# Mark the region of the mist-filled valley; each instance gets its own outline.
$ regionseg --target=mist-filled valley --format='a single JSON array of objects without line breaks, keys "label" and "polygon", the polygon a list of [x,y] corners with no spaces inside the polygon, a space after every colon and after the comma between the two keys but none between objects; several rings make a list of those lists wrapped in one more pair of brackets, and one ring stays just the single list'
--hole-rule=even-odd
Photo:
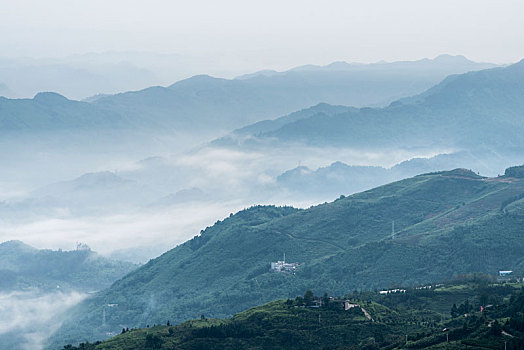
[{"label": "mist-filled valley", "polygon": [[[518,123],[514,118],[521,110],[521,89],[512,82],[521,82],[522,62],[513,66],[454,76],[415,97],[394,101],[387,107],[359,108],[322,103],[282,116],[276,114],[264,121],[256,121],[256,115],[241,121],[218,119],[210,124],[209,113],[217,104],[216,97],[238,93],[235,87],[224,87],[197,81],[188,88],[199,101],[198,107],[180,112],[174,104],[159,108],[152,115],[129,113],[118,101],[123,98],[146,109],[150,99],[173,103],[172,97],[153,90],[114,96],[115,101],[77,102],[49,93],[37,95],[34,100],[3,100],[2,148],[11,150],[2,154],[4,170],[1,175],[2,199],[0,209],[4,240],[19,239],[39,247],[69,249],[77,242],[85,242],[98,251],[136,262],[143,262],[195,235],[202,228],[232,213],[255,204],[291,205],[303,208],[422,173],[465,167],[487,176],[496,176],[509,166],[521,163]],[[463,119],[451,123],[445,118],[464,111],[472,116],[492,110],[500,112],[496,127],[505,128],[498,138],[485,138],[481,130],[493,130],[488,118],[484,124]],[[491,103],[485,97],[487,89],[512,92],[504,95],[507,104]],[[359,119],[394,118],[399,120],[394,124],[363,124]],[[457,87],[462,89],[468,100],[455,98],[455,102],[443,104],[442,97],[452,93],[458,97]],[[231,100],[229,110],[248,109],[251,102]],[[411,140],[403,144],[394,140],[407,139],[401,126],[410,123]],[[217,129],[217,125],[237,125],[234,131],[228,132]],[[464,58],[446,57],[446,63],[464,64]],[[333,69],[310,69],[318,73],[317,79],[321,81],[324,70],[331,76]],[[281,107],[264,107],[264,117]],[[206,125],[186,123],[188,115]],[[424,62],[440,68],[438,58]],[[481,112],[477,110],[479,101],[487,105]],[[464,128],[478,128],[468,134],[463,134]],[[347,130],[335,123],[351,123]],[[132,252],[138,248],[144,252],[141,257]],[[422,63],[413,62],[415,73]],[[386,64],[379,72],[389,72]],[[176,104],[188,104],[185,98]],[[480,78],[484,89],[478,90]],[[411,121],[417,113],[419,122]]]},{"label": "mist-filled valley", "polygon": [[[231,7],[207,4],[201,8],[126,4],[105,12],[100,4],[60,4],[66,14],[38,17],[28,4],[0,7],[0,30],[14,34],[0,39],[0,47],[9,47],[0,56],[0,349],[346,349],[463,348],[518,349],[524,344],[522,288],[524,281],[524,53],[510,50],[518,35],[499,36],[500,46],[466,45],[464,23],[481,21],[468,18],[433,38],[435,23],[427,10],[422,24],[403,4],[384,13],[369,8],[370,17],[347,17],[349,12],[304,4],[291,9],[249,11],[238,4]],[[27,13],[26,21],[14,24],[7,13]],[[456,18],[432,9],[453,24]],[[513,22],[498,21],[501,29]],[[475,13],[485,5],[467,8]],[[267,18],[267,27],[257,21]]]}]

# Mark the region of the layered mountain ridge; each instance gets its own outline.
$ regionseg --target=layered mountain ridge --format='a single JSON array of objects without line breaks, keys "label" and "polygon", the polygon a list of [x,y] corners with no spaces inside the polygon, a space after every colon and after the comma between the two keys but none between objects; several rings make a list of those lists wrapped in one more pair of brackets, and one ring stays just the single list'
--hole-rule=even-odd
[{"label": "layered mountain ridge", "polygon": [[99,128],[110,128],[187,129],[195,126],[210,130],[219,128],[223,132],[264,119],[271,118],[322,102],[359,106],[383,104],[424,91],[448,75],[492,67],[494,65],[471,62],[459,56],[450,56],[445,60],[440,59],[365,65],[349,65],[351,69],[334,65],[328,69],[294,69],[271,77],[255,74],[245,79],[224,79],[201,75],[179,81],[167,87],[154,86],[138,91],[133,91],[112,95],[103,95],[83,102],[71,101],[57,94],[45,93],[37,94],[34,99],[0,99],[1,122],[0,131],[54,129],[60,130],[65,128],[80,129],[95,125]]},{"label": "layered mountain ridge", "polygon": [[229,136],[215,142],[220,145],[239,144],[243,146],[275,146],[282,147],[296,143],[314,146],[321,146],[378,149],[386,147],[405,148],[434,148],[443,147],[473,150],[482,148],[501,151],[521,149],[522,145],[520,136],[523,132],[522,117],[524,113],[524,60],[507,67],[489,69],[481,71],[449,76],[439,84],[416,96],[398,100],[383,108],[364,108],[339,111],[322,106],[322,112],[317,112],[319,106],[302,111],[299,118],[284,117],[271,121],[263,121],[234,132]]}]

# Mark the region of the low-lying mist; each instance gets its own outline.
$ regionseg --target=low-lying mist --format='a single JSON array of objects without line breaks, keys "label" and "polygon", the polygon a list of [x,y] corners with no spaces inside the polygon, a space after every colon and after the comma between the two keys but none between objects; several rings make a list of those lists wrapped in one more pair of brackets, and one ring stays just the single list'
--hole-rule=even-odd
[{"label": "low-lying mist", "polygon": [[44,341],[60,327],[64,315],[69,309],[83,300],[87,296],[77,292],[63,293],[61,292],[42,294],[35,290],[14,293],[0,294],[0,328],[0,341],[2,349],[23,349],[32,350],[44,348]]},{"label": "low-lying mist", "polygon": [[[303,208],[425,172],[466,167],[490,176],[502,173],[506,166],[517,164],[519,158],[487,153],[475,154],[453,150],[436,149],[414,150],[365,150],[305,147],[300,145],[275,148],[248,149],[219,147],[210,144],[191,149],[181,147],[178,152],[158,154],[155,148],[141,150],[142,154],[152,155],[131,160],[128,155],[122,156],[121,151],[106,154],[101,158],[83,157],[82,153],[58,152],[50,159],[50,169],[56,163],[53,178],[61,180],[35,185],[30,178],[24,184],[26,191],[19,192],[4,182],[2,187],[6,190],[0,200],[0,241],[18,239],[39,248],[70,249],[83,242],[102,254],[134,262],[145,262],[196,235],[204,228],[236,211],[257,204],[290,205]],[[61,169],[89,169],[91,165],[93,170],[76,177]],[[0,184],[7,178],[0,175]],[[10,159],[17,159],[12,153]]]},{"label": "low-lying mist", "polygon": [[[164,208],[157,211],[133,212],[95,216],[70,216],[58,218],[52,216],[25,223],[2,223],[2,241],[14,239],[21,240],[35,247],[61,249],[69,250],[76,246],[76,242],[86,243],[94,250],[104,255],[108,255],[115,250],[121,251],[119,257],[136,262],[143,262],[168,250],[197,234],[205,226],[212,225],[216,218],[222,218],[238,210],[242,209],[242,205],[235,203],[195,203],[186,205]],[[122,252],[134,248],[139,248],[144,251],[139,257],[135,252],[127,259]],[[146,249],[154,247],[153,252]]]},{"label": "low-lying mist", "polygon": [[[0,234],[2,240],[18,238],[38,247],[71,249],[77,241],[85,242],[101,253],[161,242],[165,249],[195,235],[204,227],[240,209],[255,204],[282,204],[303,207],[334,198],[297,198],[278,186],[277,179],[283,172],[302,164],[313,168],[328,165],[332,162],[341,161],[351,164],[376,165],[390,165],[412,156],[419,155],[401,151],[385,154],[347,150],[304,148],[290,149],[273,153],[271,149],[254,152],[212,147],[203,147],[189,152],[182,152],[160,157],[151,157],[131,163],[128,158],[115,159],[104,170],[98,161],[92,161],[93,172],[72,179],[66,171],[62,180],[29,190],[15,198],[5,198],[0,204]],[[68,158],[68,167],[75,168],[79,162],[85,170],[91,159],[72,156]],[[55,159],[58,167],[63,166],[64,159],[50,158],[51,162]],[[67,157],[67,152],[62,152],[62,157]]]}]

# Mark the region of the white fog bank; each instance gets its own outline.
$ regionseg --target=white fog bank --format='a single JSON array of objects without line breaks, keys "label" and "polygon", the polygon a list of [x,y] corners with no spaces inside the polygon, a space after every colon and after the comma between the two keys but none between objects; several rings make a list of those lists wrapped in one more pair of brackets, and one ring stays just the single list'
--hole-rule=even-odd
[{"label": "white fog bank", "polygon": [[[69,309],[83,300],[87,296],[76,292],[66,293],[59,292],[47,294],[40,294],[36,291],[29,291],[25,292],[14,292],[6,294],[0,294],[0,338],[0,344],[4,344],[0,348],[7,345],[5,349],[10,348],[29,349],[34,350],[43,349],[43,342],[60,327],[63,316]],[[5,342],[11,341],[16,338],[16,344],[6,344]],[[12,334],[18,335],[14,338]]]}]

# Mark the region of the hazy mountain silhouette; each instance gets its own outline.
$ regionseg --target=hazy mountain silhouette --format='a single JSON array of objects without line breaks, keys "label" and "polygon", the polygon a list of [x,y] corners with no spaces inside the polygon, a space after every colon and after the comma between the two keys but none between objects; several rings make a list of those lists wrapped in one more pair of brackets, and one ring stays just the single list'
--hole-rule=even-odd
[{"label": "hazy mountain silhouette", "polygon": [[[524,112],[524,60],[508,67],[491,69],[450,76],[439,84],[423,93],[412,97],[398,100],[383,108],[363,108],[335,114],[318,113],[302,111],[303,118],[293,119],[285,117],[270,121],[266,121],[244,128],[221,140],[222,144],[229,142],[243,142],[246,146],[250,144],[283,145],[287,143],[299,143],[316,146],[328,146],[376,149],[386,147],[410,148],[417,147],[422,148],[443,147],[464,149],[473,149],[484,148],[504,151],[519,149],[524,146],[521,136],[524,131],[524,124],[521,117]],[[254,130],[248,138],[242,130]],[[257,129],[257,125],[263,125],[265,129]]]}]

